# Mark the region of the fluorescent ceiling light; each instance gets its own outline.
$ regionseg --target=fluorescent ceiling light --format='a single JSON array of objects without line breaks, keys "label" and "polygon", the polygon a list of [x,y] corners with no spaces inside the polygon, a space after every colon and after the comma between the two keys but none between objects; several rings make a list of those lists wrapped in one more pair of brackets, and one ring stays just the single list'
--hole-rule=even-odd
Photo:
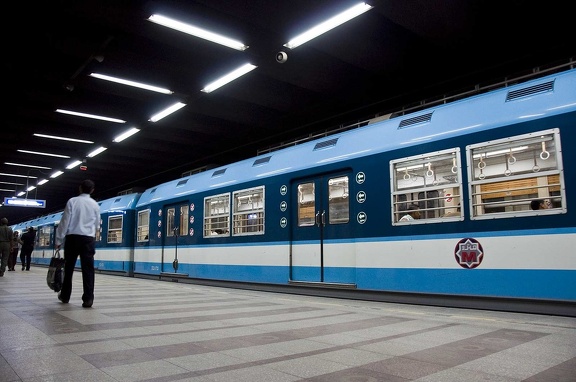
[{"label": "fluorescent ceiling light", "polygon": [[57,109],[56,112],[82,117],[95,119],[113,122],[118,123],[125,123],[126,121],[119,119],[102,116],[91,114],[76,112],[63,109]]},{"label": "fluorescent ceiling light", "polygon": [[23,191],[19,193],[18,192],[17,196],[22,196],[26,193]]},{"label": "fluorescent ceiling light", "polygon": [[122,141],[135,134],[141,130],[137,128],[132,128],[114,138],[113,141],[117,143]]},{"label": "fluorescent ceiling light", "polygon": [[45,179],[41,179],[43,180],[38,181],[37,185],[40,186],[38,185],[42,185],[48,182],[50,180]]},{"label": "fluorescent ceiling light", "polygon": [[148,18],[148,20],[161,25],[210,41],[222,45],[241,51],[247,50],[248,46],[243,43],[221,35],[199,28],[193,25],[184,23],[158,14],[154,14]]},{"label": "fluorescent ceiling light", "polygon": [[66,169],[71,169],[83,163],[81,162],[83,161],[77,160],[73,162],[66,166]]},{"label": "fluorescent ceiling light", "polygon": [[37,188],[35,187],[37,186],[31,186],[27,188],[26,191],[30,192],[31,191]]},{"label": "fluorescent ceiling light", "polygon": [[373,7],[365,3],[360,3],[345,11],[323,22],[303,33],[290,40],[288,43],[284,44],[285,47],[293,49],[346,22],[358,16],[371,9]]},{"label": "fluorescent ceiling light", "polygon": [[16,190],[14,189],[6,189],[0,188],[0,191],[3,192],[13,192]]},{"label": "fluorescent ceiling light", "polygon": [[203,89],[200,91],[204,92],[209,93],[234,80],[255,69],[257,66],[250,64],[246,64],[237,69],[209,84]]},{"label": "fluorescent ceiling light", "polygon": [[186,104],[179,102],[178,102],[170,106],[169,107],[154,115],[149,119],[149,121],[154,122],[156,122],[162,119],[178,110],[183,107],[187,105]]},{"label": "fluorescent ceiling light", "polygon": [[69,156],[63,155],[55,154],[40,152],[30,151],[26,150],[22,150],[18,149],[17,151],[19,152],[37,155],[49,156],[53,157],[66,158],[70,158]]},{"label": "fluorescent ceiling light", "polygon": [[14,177],[31,178],[37,178],[34,176],[22,175],[18,174],[2,173],[0,173],[1,176],[10,176]]},{"label": "fluorescent ceiling light", "polygon": [[91,76],[100,79],[109,81],[121,84],[139,88],[164,94],[173,94],[173,91],[163,88],[133,81],[115,77],[97,73],[92,73],[88,76]]},{"label": "fluorescent ceiling light", "polygon": [[0,184],[13,185],[15,185],[19,186],[23,185],[22,183],[18,183],[10,182],[0,181]]},{"label": "fluorescent ceiling light", "polygon": [[93,157],[101,153],[107,149],[106,147],[99,147],[91,152],[86,156],[91,157]]},{"label": "fluorescent ceiling light", "polygon": [[49,167],[39,166],[23,164],[9,162],[5,162],[6,165],[11,165],[25,167],[40,169],[52,169]]},{"label": "fluorescent ceiling light", "polygon": [[52,175],[51,173],[50,178],[55,178],[63,174],[63,171],[57,170],[59,171],[55,171]]},{"label": "fluorescent ceiling light", "polygon": [[50,135],[34,133],[33,135],[38,137],[52,139],[68,141],[76,142],[80,143],[93,144],[94,142],[92,141],[77,139]]}]

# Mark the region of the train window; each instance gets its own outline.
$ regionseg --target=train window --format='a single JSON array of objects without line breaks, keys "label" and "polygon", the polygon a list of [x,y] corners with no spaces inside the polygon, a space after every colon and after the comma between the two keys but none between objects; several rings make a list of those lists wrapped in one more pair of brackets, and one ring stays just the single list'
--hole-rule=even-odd
[{"label": "train window", "polygon": [[308,183],[298,184],[298,226],[311,226],[315,224],[315,213],[316,209],[315,202],[315,184],[312,182]]},{"label": "train window", "polygon": [[187,236],[188,234],[189,217],[188,208],[188,204],[185,204],[180,206],[180,210],[179,229],[179,236]]},{"label": "train window", "polygon": [[50,225],[51,226],[46,226],[40,227],[38,234],[38,245],[44,247],[51,247],[51,239],[53,232],[54,228]]},{"label": "train window", "polygon": [[137,225],[137,241],[139,242],[148,241],[149,237],[150,210],[144,210],[138,212]]},{"label": "train window", "polygon": [[[472,219],[484,219],[489,218],[555,214],[565,212],[565,200],[559,131],[555,129],[538,132],[467,146],[468,168],[470,187]],[[537,199],[548,199],[551,203],[551,209],[534,211],[530,207],[531,201]]]},{"label": "train window", "polygon": [[[419,223],[440,222],[459,220],[463,218],[459,206],[462,193],[460,152],[459,148],[455,148],[391,161],[390,166],[391,175],[392,219],[394,225]],[[419,219],[411,220],[401,219],[411,207],[416,206],[420,213]]]},{"label": "train window", "polygon": [[233,193],[233,236],[256,234],[264,234],[264,186],[259,187],[246,190],[237,191]]},{"label": "train window", "polygon": [[204,198],[204,222],[203,237],[210,237],[229,236],[230,226],[229,222],[230,208],[230,194],[227,193]]},{"label": "train window", "polygon": [[328,186],[329,220],[329,224],[341,224],[349,222],[349,181],[348,176],[340,176],[342,177],[332,178],[328,180]]},{"label": "train window", "polygon": [[172,237],[176,234],[174,228],[176,227],[175,220],[175,209],[176,208],[172,207],[167,209],[166,214],[166,237]]},{"label": "train window", "polygon": [[118,216],[110,216],[108,219],[108,228],[107,243],[122,243],[122,233],[123,215]]}]

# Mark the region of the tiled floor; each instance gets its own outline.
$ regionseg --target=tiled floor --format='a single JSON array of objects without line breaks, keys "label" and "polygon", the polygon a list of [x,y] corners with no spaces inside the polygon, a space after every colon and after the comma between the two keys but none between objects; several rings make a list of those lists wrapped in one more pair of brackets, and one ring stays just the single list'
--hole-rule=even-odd
[{"label": "tiled floor", "polygon": [[75,272],[73,293],[69,304],[62,304],[45,283],[46,268],[32,267],[31,271],[6,272],[0,281],[0,381],[37,381],[150,381],[263,382],[308,381],[313,382],[430,381],[452,382],[485,381],[512,382],[576,381],[576,318],[455,309],[309,297],[203,286],[97,274],[95,304],[91,309],[81,308],[81,273]]}]

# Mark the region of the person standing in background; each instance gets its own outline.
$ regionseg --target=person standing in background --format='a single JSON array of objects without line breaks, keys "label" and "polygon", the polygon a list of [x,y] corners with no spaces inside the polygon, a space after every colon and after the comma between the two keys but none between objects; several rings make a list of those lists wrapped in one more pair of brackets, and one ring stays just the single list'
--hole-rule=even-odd
[{"label": "person standing in background", "polygon": [[58,251],[64,242],[64,278],[62,288],[58,295],[58,299],[63,303],[68,303],[72,292],[72,279],[78,257],[80,257],[83,284],[82,307],[88,308],[92,307],[94,298],[94,273],[95,236],[100,226],[100,209],[98,203],[90,196],[94,190],[94,182],[90,180],[83,180],[79,187],[79,196],[73,197],[68,200],[56,232],[55,244]]},{"label": "person standing in background", "polygon": [[11,250],[13,238],[13,232],[12,228],[8,226],[8,219],[4,217],[5,218],[0,219],[0,253],[1,257],[0,266],[0,277],[4,277],[5,270],[7,265]]},{"label": "person standing in background", "polygon": [[18,231],[14,231],[13,235],[13,239],[11,251],[8,262],[8,270],[11,271],[15,271],[15,266],[17,263],[18,255],[22,243],[19,236],[19,232]]},{"label": "person standing in background", "polygon": [[30,266],[32,253],[34,249],[36,237],[35,231],[33,227],[28,227],[27,232],[23,233],[20,239],[22,243],[21,253],[20,255],[22,266],[22,271],[26,270],[28,271],[30,270]]}]

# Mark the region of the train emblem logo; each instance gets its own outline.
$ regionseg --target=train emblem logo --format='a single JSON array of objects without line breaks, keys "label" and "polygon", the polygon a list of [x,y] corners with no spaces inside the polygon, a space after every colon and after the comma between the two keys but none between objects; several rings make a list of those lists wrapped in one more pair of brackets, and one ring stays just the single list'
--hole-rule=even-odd
[{"label": "train emblem logo", "polygon": [[455,248],[455,258],[459,265],[464,268],[471,269],[475,268],[479,266],[483,259],[484,252],[482,246],[476,239],[470,238],[464,238],[458,242]]}]

